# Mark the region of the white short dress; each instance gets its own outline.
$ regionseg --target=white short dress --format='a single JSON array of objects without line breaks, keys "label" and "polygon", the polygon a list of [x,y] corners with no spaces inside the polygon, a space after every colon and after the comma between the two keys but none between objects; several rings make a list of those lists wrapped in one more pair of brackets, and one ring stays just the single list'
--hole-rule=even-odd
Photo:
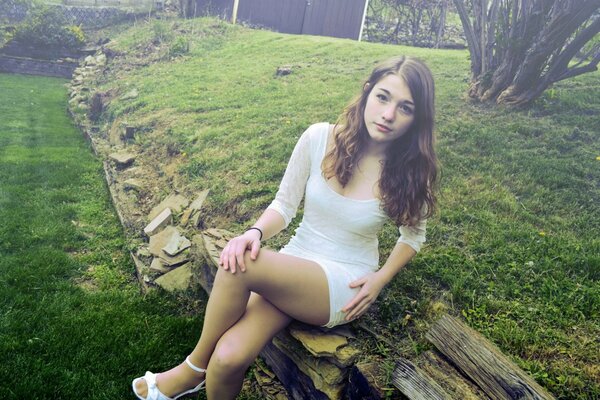
[{"label": "white short dress", "polygon": [[[275,198],[268,208],[277,211],[284,219],[287,226],[295,216],[300,203],[304,196],[304,212],[302,221],[288,244],[280,252],[317,262],[323,269],[328,281],[330,304],[330,319],[325,326],[330,328],[347,322],[341,309],[358,293],[359,288],[350,289],[350,283],[379,268],[378,233],[388,217],[381,207],[380,199],[360,200],[348,198],[336,192],[329,186],[322,173],[321,164],[325,155],[330,127],[330,123],[318,123],[311,126],[303,133],[295,147]],[[426,220],[422,219],[416,227],[399,227],[400,235],[399,242],[406,243],[418,252],[425,241]]]}]

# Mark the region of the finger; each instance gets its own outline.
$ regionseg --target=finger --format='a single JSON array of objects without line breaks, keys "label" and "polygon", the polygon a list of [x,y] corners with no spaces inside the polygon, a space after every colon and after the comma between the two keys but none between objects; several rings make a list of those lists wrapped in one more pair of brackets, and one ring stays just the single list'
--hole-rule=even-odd
[{"label": "finger", "polygon": [[235,273],[236,269],[236,265],[237,265],[235,252],[232,249],[229,253],[228,260],[230,271],[233,273]]},{"label": "finger", "polygon": [[246,268],[244,260],[244,256],[246,249],[242,249],[236,253],[236,260],[237,264],[239,267],[241,272],[245,272]]},{"label": "finger", "polygon": [[230,257],[230,256],[232,252],[235,247],[235,239],[232,239],[232,240],[228,242],[221,253],[221,260],[223,267],[225,270],[229,270],[231,266]]},{"label": "finger", "polygon": [[219,256],[219,264],[222,265],[223,265],[224,254],[226,250],[227,246],[226,245],[220,253]]},{"label": "finger", "polygon": [[256,260],[257,257],[260,249],[260,241],[255,241],[252,243],[251,254],[250,253],[251,257],[252,260]]},{"label": "finger", "polygon": [[346,317],[346,321],[351,321],[355,319],[357,314],[354,308]]},{"label": "finger", "polygon": [[360,292],[341,310],[344,312],[348,312],[354,308],[358,303],[364,299],[365,295],[365,294]]},{"label": "finger", "polygon": [[228,261],[228,252],[226,247],[222,252],[221,255],[220,259],[220,263],[222,266],[224,270],[228,270],[229,266]]},{"label": "finger", "polygon": [[227,252],[224,250],[221,256],[220,262],[224,269],[227,270],[229,266],[228,263],[228,259]]},{"label": "finger", "polygon": [[353,306],[349,308],[347,317],[348,316],[356,316],[360,311],[365,309],[365,307],[368,308],[372,302],[372,300],[368,293],[364,292],[360,293],[359,291],[359,295],[354,299],[356,300],[354,305]]},{"label": "finger", "polygon": [[353,317],[355,319],[361,317],[370,307],[371,303],[367,303],[363,304],[359,307],[357,307],[355,314]]},{"label": "finger", "polygon": [[350,308],[345,318],[347,322],[355,318],[355,316],[360,305],[360,303],[356,303],[352,308]]},{"label": "finger", "polygon": [[358,305],[348,314],[346,318],[348,321],[356,319],[363,315],[370,306],[370,302],[366,301],[367,302],[363,302]]},{"label": "finger", "polygon": [[348,285],[352,288],[355,288],[361,286],[365,284],[367,280],[366,278],[362,278],[360,279],[352,282]]},{"label": "finger", "polygon": [[356,297],[355,297],[347,304],[342,308],[342,312],[347,313],[351,310],[352,310],[355,305],[356,301],[357,303]]}]

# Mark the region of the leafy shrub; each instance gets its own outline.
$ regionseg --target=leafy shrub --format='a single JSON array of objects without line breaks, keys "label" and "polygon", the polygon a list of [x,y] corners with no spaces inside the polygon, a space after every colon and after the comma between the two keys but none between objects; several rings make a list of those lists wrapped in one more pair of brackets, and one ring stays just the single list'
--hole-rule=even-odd
[{"label": "leafy shrub", "polygon": [[19,22],[23,20],[30,12],[41,4],[38,0],[0,0],[0,25],[8,24],[11,25]]},{"label": "leafy shrub", "polygon": [[157,44],[168,42],[173,39],[173,35],[166,23],[162,21],[157,20],[153,20],[152,24],[153,42]]},{"label": "leafy shrub", "polygon": [[72,25],[66,28],[74,37],[76,41],[77,42],[81,44],[81,45],[85,43],[85,35],[81,27],[82,26]]},{"label": "leafy shrub", "polygon": [[82,47],[85,42],[85,37],[83,32],[80,27],[72,25],[58,8],[43,8],[29,15],[16,29],[12,37],[12,40],[22,45],[32,46],[38,48],[52,50],[66,50],[73,51]]},{"label": "leafy shrub", "polygon": [[189,41],[184,38],[185,37],[178,36],[171,44],[169,48],[169,55],[174,57],[179,56],[185,54],[189,52]]}]

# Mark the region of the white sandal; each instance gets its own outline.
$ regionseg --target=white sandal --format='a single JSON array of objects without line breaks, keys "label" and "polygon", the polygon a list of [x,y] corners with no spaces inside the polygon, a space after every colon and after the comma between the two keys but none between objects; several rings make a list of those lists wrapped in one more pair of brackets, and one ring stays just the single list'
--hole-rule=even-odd
[{"label": "white sandal", "polygon": [[[149,371],[142,377],[140,377],[133,380],[132,385],[133,391],[137,398],[141,400],[176,400],[184,396],[198,392],[205,386],[205,380],[195,387],[191,389],[179,394],[173,398],[171,398],[163,394],[156,385],[156,377],[157,375]],[[136,390],[136,383],[143,379],[147,382],[147,394],[146,398],[141,397]],[[190,368],[195,371],[201,373],[206,373],[206,370],[196,366],[190,361],[189,356],[184,360]]]}]

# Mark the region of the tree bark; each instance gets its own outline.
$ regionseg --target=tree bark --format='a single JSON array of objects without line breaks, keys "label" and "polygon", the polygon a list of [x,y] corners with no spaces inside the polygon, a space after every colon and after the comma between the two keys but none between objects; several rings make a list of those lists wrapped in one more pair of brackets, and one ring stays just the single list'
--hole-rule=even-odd
[{"label": "tree bark", "polygon": [[542,94],[552,83],[591,71],[596,70],[600,59],[600,47],[596,49],[590,61],[584,65],[578,64],[569,68],[569,64],[575,56],[600,30],[600,18],[593,17],[600,7],[600,0],[471,0],[471,19],[464,0],[454,0],[467,40],[471,57],[471,82],[468,95],[480,101],[490,101],[510,105],[522,105],[530,103]]},{"label": "tree bark", "polygon": [[444,314],[432,327],[426,334],[426,338],[435,345],[437,349],[453,362],[457,367],[473,380],[491,399],[506,400],[517,399],[540,400],[549,400],[555,398],[504,355],[500,352],[498,348],[480,334],[456,318]]},{"label": "tree bark", "polygon": [[434,46],[434,48],[439,48],[441,41],[443,37],[446,23],[446,19],[447,9],[448,5],[447,0],[443,0],[440,6],[440,13],[439,18],[437,22],[436,36]]},{"label": "tree bark", "polygon": [[394,385],[408,398],[412,400],[451,400],[451,398],[438,383],[421,370],[409,360],[402,358],[397,361],[395,369],[392,376]]},{"label": "tree bark", "polygon": [[569,69],[568,67],[569,63],[588,41],[592,39],[600,30],[600,18],[597,18],[593,23],[579,33],[560,54],[553,65],[548,71],[548,75],[552,82],[556,82],[574,76],[581,74],[579,73],[572,74],[578,70],[584,70],[580,73],[583,73],[596,70],[600,53],[598,50],[596,56],[586,67]]},{"label": "tree bark", "polygon": [[[540,78],[544,68],[557,43],[564,44],[569,38],[584,22],[598,6],[592,3],[600,3],[599,1],[594,1],[582,2],[576,5],[569,1],[568,4],[562,4],[562,8],[558,5],[561,2],[555,2],[550,22],[546,25],[544,30],[540,34],[538,38],[530,47],[523,62],[517,71],[513,80],[512,91],[517,93],[526,91],[531,87],[531,83]],[[503,97],[501,93],[499,100]],[[509,94],[503,96],[510,97]],[[544,10],[537,10],[541,12]]]},{"label": "tree bark", "polygon": [[465,5],[464,0],[453,0],[462,23],[469,50],[471,57],[471,67],[472,77],[475,77],[479,75],[481,70],[481,55],[477,46],[476,47],[475,33]]}]

